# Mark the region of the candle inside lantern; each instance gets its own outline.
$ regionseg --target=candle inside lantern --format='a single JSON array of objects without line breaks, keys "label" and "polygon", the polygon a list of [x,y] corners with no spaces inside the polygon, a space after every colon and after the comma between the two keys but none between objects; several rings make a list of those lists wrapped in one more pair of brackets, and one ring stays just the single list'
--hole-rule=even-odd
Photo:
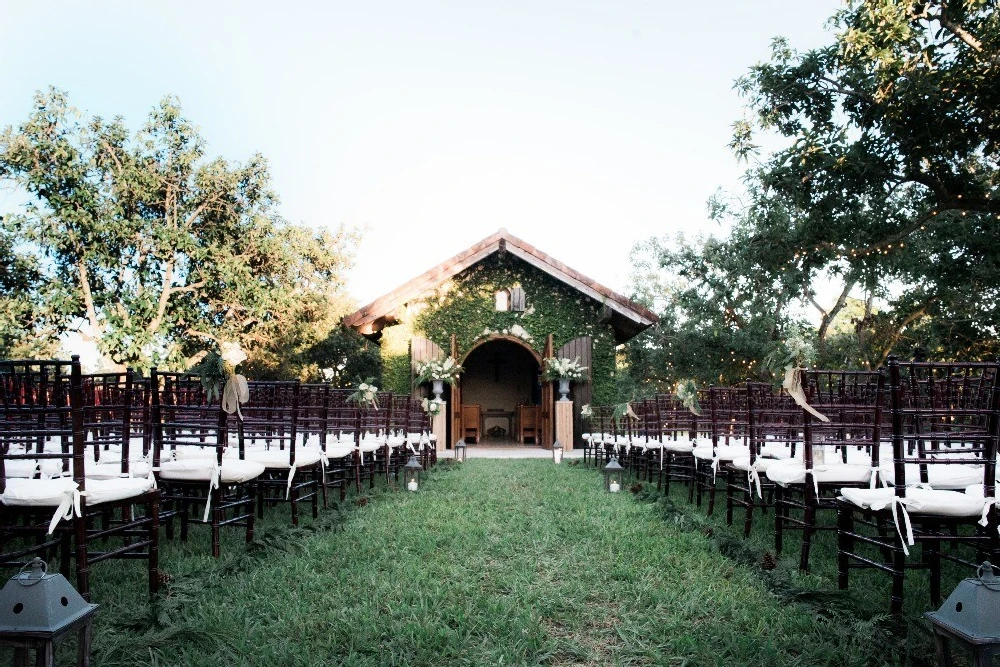
[{"label": "candle inside lantern", "polygon": [[620,486],[618,482],[614,481],[612,481],[609,486],[609,491],[612,492],[616,492],[620,491]]},{"label": "candle inside lantern", "polygon": [[407,485],[408,490],[411,491],[417,491],[418,488],[418,484],[416,480],[410,480]]}]

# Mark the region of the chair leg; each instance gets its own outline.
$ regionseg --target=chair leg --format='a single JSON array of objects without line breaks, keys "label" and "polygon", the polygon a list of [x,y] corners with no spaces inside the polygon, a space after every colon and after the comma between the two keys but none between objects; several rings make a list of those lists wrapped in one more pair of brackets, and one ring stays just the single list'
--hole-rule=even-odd
[{"label": "chair leg", "polygon": [[853,519],[853,510],[840,504],[837,509],[838,585],[839,590],[846,590],[849,585],[849,553],[853,553],[854,545],[853,532],[854,528]]},{"label": "chair leg", "polygon": [[159,588],[159,517],[160,491],[154,490],[147,506],[146,518],[149,522],[147,536],[150,543],[148,549],[148,564],[149,590],[151,595],[156,593]]},{"label": "chair leg", "polygon": [[733,496],[734,488],[733,470],[727,468],[725,472],[726,492],[726,525],[731,527],[733,520],[734,498]]},{"label": "chair leg", "polygon": [[783,492],[780,486],[775,485],[774,515],[774,524],[775,550],[777,554],[781,554],[783,546],[783,515],[786,510],[783,498]]},{"label": "chair leg", "polygon": [[256,482],[249,482],[247,486],[245,499],[245,503],[247,507],[246,514],[246,534],[245,539],[247,544],[253,543],[256,517],[256,509],[255,505],[257,501]]},{"label": "chair leg", "polygon": [[750,536],[752,525],[753,511],[755,503],[753,495],[753,489],[748,480],[748,485],[747,489],[744,493],[744,499],[746,504],[745,508],[744,531],[744,539]]}]

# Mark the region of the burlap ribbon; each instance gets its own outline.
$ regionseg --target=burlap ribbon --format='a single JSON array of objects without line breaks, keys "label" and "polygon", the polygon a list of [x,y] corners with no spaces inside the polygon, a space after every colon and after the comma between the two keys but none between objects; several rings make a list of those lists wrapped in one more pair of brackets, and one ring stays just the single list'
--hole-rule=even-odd
[{"label": "burlap ribbon", "polygon": [[801,379],[801,369],[795,368],[791,366],[787,366],[782,386],[798,405],[822,422],[830,422],[829,418],[819,412],[808,404],[806,397],[802,388]]},{"label": "burlap ribbon", "polygon": [[249,393],[247,381],[244,375],[236,374],[232,374],[228,379],[224,388],[221,400],[221,407],[228,414],[236,413],[237,417],[242,421],[243,418],[240,409],[240,404],[247,402],[249,398]]}]

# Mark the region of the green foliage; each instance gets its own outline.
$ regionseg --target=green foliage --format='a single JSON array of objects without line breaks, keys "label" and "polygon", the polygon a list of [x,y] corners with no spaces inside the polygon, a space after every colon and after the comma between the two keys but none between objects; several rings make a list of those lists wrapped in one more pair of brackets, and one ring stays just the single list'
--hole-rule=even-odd
[{"label": "green foliage", "polygon": [[[577,337],[589,334],[594,340],[591,374],[592,389],[595,405],[607,401],[613,396],[615,371],[614,333],[608,325],[598,323],[601,304],[585,296],[516,258],[493,255],[468,270],[437,292],[421,296],[425,309],[417,315],[413,324],[414,329],[447,349],[452,333],[456,334],[460,350],[467,350],[478,340],[493,334],[506,334],[521,338],[537,350],[542,350],[547,334],[553,334],[555,349]],[[495,310],[495,292],[513,286],[522,286],[527,296],[528,306],[524,312]]]},{"label": "green foliage", "polygon": [[42,279],[38,259],[27,252],[16,247],[16,239],[11,222],[0,219],[0,266],[5,267],[0,273],[0,358],[18,358],[50,356],[55,343],[55,334],[62,319],[55,313],[46,312],[45,304],[38,301],[38,288]]},{"label": "green foliage", "polygon": [[[704,383],[772,378],[765,360],[788,356],[783,341],[803,326],[803,309],[814,308],[820,324],[807,336],[817,349],[817,363],[849,368],[879,367],[892,351],[907,357],[919,347],[932,359],[991,357],[999,351],[996,332],[1000,324],[1000,258],[995,243],[1000,215],[1000,86],[1000,20],[992,3],[973,0],[910,2],[855,0],[833,17],[834,43],[800,54],[783,39],[774,40],[770,61],[756,65],[737,84],[754,114],[734,124],[732,147],[739,158],[755,158],[744,180],[746,192],[729,200],[719,194],[709,202],[711,216],[723,225],[718,236],[673,244],[653,239],[640,248],[646,259],[636,266],[635,295],[653,301],[662,319],[659,327],[629,345],[629,365],[642,381],[664,386],[673,378],[691,376]],[[757,133],[779,139],[776,152],[758,158]],[[828,283],[840,291],[833,304],[819,304],[817,294]],[[839,317],[855,295],[850,319]]]},{"label": "green foliage", "polygon": [[234,371],[233,367],[225,362],[220,354],[214,350],[209,352],[197,363],[189,369],[190,373],[198,375],[209,402],[220,400],[222,384]]},{"label": "green foliage", "polygon": [[165,97],[134,136],[121,118],[82,120],[63,92],[52,89],[37,95],[34,109],[25,122],[0,133],[0,179],[18,186],[31,198],[3,224],[18,246],[34,255],[35,266],[44,268],[34,289],[41,312],[26,321],[32,335],[53,338],[70,326],[82,323],[81,332],[95,340],[101,352],[119,365],[183,367],[185,358],[204,346],[206,340],[238,340],[249,350],[269,347],[299,325],[300,305],[316,295],[327,297],[341,289],[354,235],[345,232],[319,233],[286,224],[277,216],[266,161],[257,154],[241,165],[206,157],[205,141],[182,112],[176,99]]}]

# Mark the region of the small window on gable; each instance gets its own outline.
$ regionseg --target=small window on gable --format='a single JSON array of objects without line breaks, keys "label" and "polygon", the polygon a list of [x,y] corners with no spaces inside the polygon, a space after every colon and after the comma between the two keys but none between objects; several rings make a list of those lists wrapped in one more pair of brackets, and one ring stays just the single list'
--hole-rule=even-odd
[{"label": "small window on gable", "polygon": [[495,295],[495,311],[507,311],[511,310],[510,306],[511,296],[510,292],[507,290],[498,290]]},{"label": "small window on gable", "polygon": [[526,310],[525,297],[525,293],[523,289],[519,287],[515,287],[511,289],[510,311],[522,312]]}]

